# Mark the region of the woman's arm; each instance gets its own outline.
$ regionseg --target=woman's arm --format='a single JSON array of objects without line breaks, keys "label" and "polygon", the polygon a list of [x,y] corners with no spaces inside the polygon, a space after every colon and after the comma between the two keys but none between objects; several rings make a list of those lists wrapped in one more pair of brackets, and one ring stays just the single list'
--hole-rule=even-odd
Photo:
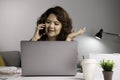
[{"label": "woman's arm", "polygon": [[80,30],[75,32],[70,33],[67,37],[66,41],[73,41],[74,38],[78,36],[83,34],[86,30],[85,26],[84,28],[80,28]]}]

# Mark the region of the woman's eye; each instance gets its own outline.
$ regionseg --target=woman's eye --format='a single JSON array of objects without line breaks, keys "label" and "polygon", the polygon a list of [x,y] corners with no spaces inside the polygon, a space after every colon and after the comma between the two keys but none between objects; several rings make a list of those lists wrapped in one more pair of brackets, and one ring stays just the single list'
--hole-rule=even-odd
[{"label": "woman's eye", "polygon": [[54,25],[60,25],[58,24],[54,23],[56,24]]},{"label": "woman's eye", "polygon": [[46,21],[46,23],[50,23],[50,21]]},{"label": "woman's eye", "polygon": [[55,25],[59,25],[59,23],[55,23]]}]

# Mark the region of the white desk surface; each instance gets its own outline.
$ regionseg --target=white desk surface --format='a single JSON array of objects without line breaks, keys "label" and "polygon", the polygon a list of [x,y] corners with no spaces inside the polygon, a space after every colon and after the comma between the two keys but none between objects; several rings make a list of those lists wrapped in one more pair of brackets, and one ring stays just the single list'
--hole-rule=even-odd
[{"label": "white desk surface", "polygon": [[[85,80],[83,78],[83,74],[81,73],[77,73],[76,76],[63,76],[65,77],[61,76],[43,76],[29,77],[25,77],[18,75],[10,76],[12,77],[8,76],[7,78],[4,78],[4,75],[2,79],[1,77],[0,80]],[[94,79],[97,80],[103,80],[101,79]]]},{"label": "white desk surface", "polygon": [[[11,73],[16,72],[13,74],[0,74],[0,80],[84,80],[83,77],[83,73],[76,72],[78,73],[74,76],[37,76],[27,77],[21,76],[21,68],[17,68],[17,69],[13,67],[1,67],[0,70],[1,68],[2,72],[6,73],[4,72],[9,73]],[[101,79],[94,79],[97,80],[103,80]]]}]

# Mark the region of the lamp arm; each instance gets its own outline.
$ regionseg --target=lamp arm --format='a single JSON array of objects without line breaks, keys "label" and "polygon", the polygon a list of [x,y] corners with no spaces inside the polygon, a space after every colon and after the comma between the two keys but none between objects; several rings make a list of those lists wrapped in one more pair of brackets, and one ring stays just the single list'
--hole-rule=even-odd
[{"label": "lamp arm", "polygon": [[120,34],[111,33],[107,32],[102,32],[105,34],[112,35],[119,36],[120,38]]}]

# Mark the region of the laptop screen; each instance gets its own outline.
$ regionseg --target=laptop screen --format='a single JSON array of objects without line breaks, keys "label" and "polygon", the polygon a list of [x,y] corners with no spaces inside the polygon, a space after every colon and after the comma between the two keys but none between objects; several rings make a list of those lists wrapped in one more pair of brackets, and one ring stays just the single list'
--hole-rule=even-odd
[{"label": "laptop screen", "polygon": [[22,75],[75,75],[76,73],[76,67],[78,51],[77,48],[77,42],[73,41],[72,42],[64,41],[40,41],[36,42],[28,41],[22,41],[21,44],[21,53],[22,69]]}]

